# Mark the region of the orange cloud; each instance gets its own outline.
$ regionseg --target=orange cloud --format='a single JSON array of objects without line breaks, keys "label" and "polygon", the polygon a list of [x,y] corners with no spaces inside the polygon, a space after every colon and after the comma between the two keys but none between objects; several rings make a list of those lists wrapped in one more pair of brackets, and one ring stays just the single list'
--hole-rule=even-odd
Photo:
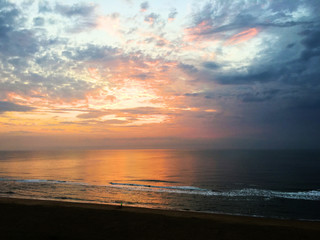
[{"label": "orange cloud", "polygon": [[252,38],[256,35],[258,34],[259,30],[256,28],[250,28],[250,29],[243,31],[231,37],[225,44],[228,45],[233,45],[250,40]]},{"label": "orange cloud", "polygon": [[206,109],[205,112],[214,113],[212,112],[217,112],[217,110],[213,109]]},{"label": "orange cloud", "polygon": [[196,26],[184,29],[184,31],[185,35],[184,40],[188,41],[192,41],[196,40],[200,38],[201,39],[203,33],[211,29],[211,25],[210,25],[209,21],[205,20],[196,25]]},{"label": "orange cloud", "polygon": [[[183,93],[191,91],[188,81],[188,77],[178,66],[179,62],[166,60],[158,58],[143,58],[134,55],[123,60],[116,59],[107,63],[90,62],[85,67],[82,78],[96,87],[88,89],[79,89],[83,94],[68,97],[64,94],[49,94],[41,88],[35,88],[27,94],[12,92],[6,94],[7,100],[18,104],[34,107],[34,112],[9,112],[0,116],[0,135],[10,131],[25,131],[35,134],[55,134],[59,131],[65,134],[74,134],[78,133],[95,135],[106,134],[110,137],[159,137],[189,135],[188,125],[180,126],[182,120],[175,124],[176,119],[181,119],[184,115],[201,112],[198,108],[186,105]],[[157,40],[169,41],[159,35],[148,35]],[[9,123],[10,118],[10,128],[2,123]],[[183,77],[183,81],[176,80]]]}]

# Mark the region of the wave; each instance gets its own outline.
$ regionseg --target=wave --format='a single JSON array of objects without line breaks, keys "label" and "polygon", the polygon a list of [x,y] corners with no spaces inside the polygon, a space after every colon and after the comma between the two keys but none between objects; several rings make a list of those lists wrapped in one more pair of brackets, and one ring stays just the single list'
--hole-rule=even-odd
[{"label": "wave", "polygon": [[[164,193],[183,194],[190,194],[208,196],[218,197],[235,198],[264,198],[267,200],[275,198],[286,199],[320,201],[320,189],[315,190],[303,191],[289,192],[270,190],[264,189],[248,188],[225,191],[220,191],[201,188],[193,186],[163,186],[143,184],[127,183],[111,182],[106,185],[93,185],[88,183],[80,182],[67,181],[57,180],[33,179],[10,179],[0,178],[0,181],[15,182],[25,183],[56,184],[76,185],[80,186],[89,187],[105,187],[106,189],[111,188],[116,188],[129,191],[144,191]],[[15,192],[10,192],[11,194]]]},{"label": "wave", "polygon": [[302,200],[320,200],[320,190],[316,190],[293,192],[286,192],[270,190],[249,188],[241,189],[237,190],[223,191],[212,190],[204,189],[192,186],[160,186],[139,184],[123,183],[109,183],[114,187],[125,188],[129,190],[145,191],[162,192],[174,193],[183,194],[192,194],[208,196],[227,197],[231,198],[242,197],[259,197],[268,199],[277,198],[291,199]]},{"label": "wave", "polygon": [[147,179],[141,179],[139,180],[135,180],[133,181],[142,182],[149,182],[164,183],[175,183],[175,184],[180,182],[173,181],[161,180]]},{"label": "wave", "polygon": [[91,184],[80,182],[76,182],[60,180],[55,180],[37,179],[22,179],[0,178],[0,181],[14,182],[27,183],[40,183],[57,184],[64,184],[79,185],[83,185],[88,186]]},{"label": "wave", "polygon": [[182,190],[197,191],[207,191],[206,189],[202,189],[197,187],[189,186],[162,186],[152,185],[142,184],[124,183],[116,183],[110,182],[111,185],[122,186],[142,187],[149,188],[169,189],[178,189]]},{"label": "wave", "polygon": [[222,193],[223,196],[232,197],[261,197],[269,199],[276,198],[292,199],[301,200],[320,200],[320,191],[318,190],[303,191],[295,192],[286,192],[269,190],[259,189],[253,189],[247,188],[249,189],[244,189],[236,190],[225,192]]}]

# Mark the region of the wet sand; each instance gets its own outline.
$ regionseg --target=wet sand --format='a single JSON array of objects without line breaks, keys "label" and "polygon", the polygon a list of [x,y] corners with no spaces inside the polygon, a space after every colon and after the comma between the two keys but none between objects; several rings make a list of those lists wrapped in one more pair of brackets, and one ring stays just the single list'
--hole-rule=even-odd
[{"label": "wet sand", "polygon": [[85,239],[89,240],[94,239],[205,239],[266,239],[270,240],[281,239],[320,239],[320,222],[285,220],[259,218],[180,211],[159,210],[120,206],[97,204],[77,203],[41,200],[33,200],[6,198],[0,198],[0,239]]}]

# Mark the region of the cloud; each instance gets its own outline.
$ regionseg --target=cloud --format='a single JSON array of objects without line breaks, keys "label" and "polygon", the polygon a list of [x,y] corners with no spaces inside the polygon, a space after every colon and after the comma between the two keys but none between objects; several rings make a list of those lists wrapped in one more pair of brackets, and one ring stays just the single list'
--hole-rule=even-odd
[{"label": "cloud", "polygon": [[132,114],[138,115],[153,114],[161,114],[163,112],[162,108],[148,107],[139,107],[137,108],[123,109],[119,110],[120,112]]},{"label": "cloud", "polygon": [[191,97],[197,97],[201,95],[200,93],[185,93],[184,96]]},{"label": "cloud", "polygon": [[86,113],[77,115],[77,118],[88,119],[98,118],[104,116],[108,114],[109,113],[103,112],[88,112],[90,113]]},{"label": "cloud", "polygon": [[[294,18],[292,13],[299,10],[298,9],[301,3],[294,1],[283,1],[279,4],[277,4],[273,1],[270,3],[266,1],[257,2],[255,1],[209,1],[193,13],[193,21],[192,25],[186,29],[188,35],[193,36],[193,40],[197,36],[203,38],[211,38],[213,35],[216,38],[223,38],[228,37],[236,31],[241,31],[228,40],[227,44],[234,44],[251,38],[256,35],[259,30],[257,29],[276,28],[289,28],[302,25],[308,25],[317,22],[315,15],[308,19],[302,18]],[[306,6],[310,8],[313,8],[312,4],[309,0]]]},{"label": "cloud", "polygon": [[216,81],[221,84],[231,84],[235,85],[240,84],[252,84],[256,82],[261,82],[263,83],[278,79],[277,75],[271,70],[269,71],[263,71],[255,73],[254,72],[235,74],[230,75],[226,74],[224,75],[222,74],[218,76],[213,76],[213,80]]},{"label": "cloud", "polygon": [[279,90],[275,89],[271,89],[273,90],[266,90],[259,92],[260,91],[252,93],[254,92],[242,94],[238,97],[244,102],[262,102],[270,100],[274,98],[279,92]]},{"label": "cloud", "polygon": [[287,48],[291,48],[295,46],[295,43],[291,43],[287,45]]},{"label": "cloud", "polygon": [[34,26],[43,26],[45,22],[44,20],[45,19],[41,17],[37,17],[33,19]]},{"label": "cloud", "polygon": [[26,112],[31,111],[35,108],[32,107],[21,105],[10,102],[4,101],[0,101],[0,113],[7,112]]},{"label": "cloud", "polygon": [[106,120],[102,122],[104,123],[114,125],[120,124],[124,124],[130,122],[126,120],[113,119],[109,119],[111,120]]},{"label": "cloud", "polygon": [[91,30],[95,29],[97,27],[98,15],[96,14],[96,10],[97,6],[93,4],[79,3],[80,4],[67,5],[56,3],[54,12],[64,17],[73,19],[73,21],[68,24],[67,24],[65,28],[67,32],[74,33],[79,33],[84,31]]},{"label": "cloud", "polygon": [[98,46],[91,44],[86,45],[80,48],[72,48],[63,52],[63,55],[68,58],[73,60],[80,61],[107,61],[115,59],[116,56],[119,56],[120,52],[119,49],[108,46]]},{"label": "cloud", "polygon": [[[73,124],[70,129],[62,124],[59,128],[68,133],[81,129],[100,134],[113,132],[113,137],[123,133],[134,136],[157,133],[163,136],[205,136],[209,138],[230,135],[243,139],[247,136],[275,138],[280,131],[285,139],[299,138],[304,131],[313,136],[312,127],[318,132],[320,94],[319,67],[320,56],[319,5],[316,1],[278,1],[210,0],[193,2],[189,16],[178,4],[176,9],[162,8],[152,12],[147,1],[131,1],[132,10],[108,8],[108,4],[75,3],[48,1],[38,1],[30,5],[0,0],[0,112],[16,111],[22,112],[38,110],[31,120],[19,118],[28,121],[24,126],[15,126],[14,131],[58,131],[58,125],[50,126],[52,122]],[[35,128],[41,110],[43,130]],[[179,22],[167,23],[177,17],[179,11]],[[148,12],[138,14],[134,9]],[[144,19],[147,24],[141,24]]]},{"label": "cloud", "polygon": [[68,17],[72,17],[76,16],[87,17],[93,14],[95,10],[96,6],[95,5],[82,3],[81,4],[67,5],[59,4],[58,2],[55,7],[55,11],[63,16]]},{"label": "cloud", "polygon": [[149,8],[149,3],[146,1],[140,4],[140,10],[143,12],[147,11]]},{"label": "cloud", "polygon": [[179,68],[188,73],[194,73],[198,72],[198,70],[195,66],[187,64],[181,63],[178,65]]},{"label": "cloud", "polygon": [[139,74],[132,75],[129,77],[136,78],[142,80],[150,79],[154,76],[152,74],[148,73],[143,73]]},{"label": "cloud", "polygon": [[155,13],[152,13],[148,14],[146,17],[145,15],[144,21],[152,25],[152,26],[160,20],[160,15]]},{"label": "cloud", "polygon": [[53,10],[48,1],[39,1],[38,8],[38,12],[41,13],[45,13],[52,12]]},{"label": "cloud", "polygon": [[220,65],[214,62],[210,61],[206,62],[205,63],[204,61],[203,66],[208,69],[215,70],[220,68]]},{"label": "cloud", "polygon": [[306,61],[314,57],[316,57],[320,56],[320,35],[319,26],[312,28],[304,31],[300,33],[303,36],[305,36],[303,40],[300,42],[305,46],[305,50],[301,53],[301,55],[300,59]]},{"label": "cloud", "polygon": [[[193,35],[209,37],[210,34],[221,31],[220,35],[213,35],[222,41],[227,38],[226,44],[220,46],[221,51],[216,53],[219,58],[223,60],[223,54],[236,46],[232,46],[255,37],[260,38],[255,44],[261,42],[260,45],[246,45],[245,53],[255,48],[259,50],[254,56],[253,60],[244,59],[235,63],[225,61],[221,69],[222,61],[215,61],[211,66],[215,71],[214,73],[202,71],[198,72],[194,77],[199,81],[209,83],[210,81],[218,83],[222,85],[251,85],[259,83],[262,84],[282,84],[309,87],[319,86],[320,82],[317,79],[320,73],[320,69],[316,66],[320,59],[320,39],[319,24],[315,23],[316,16],[315,13],[302,17],[292,17],[300,15],[301,6],[310,10],[313,9],[309,1],[304,5],[290,2],[288,8],[283,5],[267,4],[266,8],[275,10],[277,5],[280,9],[275,15],[270,16],[269,22],[263,22],[266,13],[261,11],[260,6],[248,4],[239,7],[235,2],[233,6],[226,6],[221,1],[219,7],[214,11],[212,2],[200,11],[203,15],[194,15],[194,22],[198,23],[194,28],[190,28],[187,33]],[[224,15],[225,11],[229,10],[237,5],[240,9],[247,9],[242,12],[237,11],[233,14]],[[203,66],[210,69],[210,64],[204,61]],[[195,41],[203,39],[201,38],[190,38]],[[292,12],[292,14],[288,14],[289,9],[298,13]],[[237,29],[241,29],[240,33],[234,33]],[[257,34],[261,28],[262,36]],[[301,25],[304,25],[304,30],[301,32]],[[247,27],[260,27],[260,29],[250,28]],[[239,23],[233,20],[240,19]],[[278,27],[285,28],[279,31]],[[246,15],[246,10],[251,13]],[[261,96],[257,100],[265,98]],[[213,18],[216,22],[212,22]],[[228,20],[228,24],[224,23]],[[216,23],[220,21],[220,25]]]},{"label": "cloud", "polygon": [[231,37],[226,43],[228,45],[232,45],[236,44],[249,40],[255,36],[256,34],[257,36],[258,30],[255,28],[250,28],[250,29],[243,31]]},{"label": "cloud", "polygon": [[[303,95],[297,96],[293,98],[292,97],[292,102],[291,107],[294,109],[302,109],[313,110],[318,111],[320,108],[320,91],[314,90],[316,91],[309,91]],[[320,114],[318,114],[319,116],[319,120],[320,118]]]},{"label": "cloud", "polygon": [[16,5],[4,1],[0,3],[0,9],[3,9],[0,12],[0,54],[7,56],[13,56],[26,57],[31,55],[35,53],[39,50],[39,44],[38,39],[36,39],[32,30],[27,30],[19,27],[20,23],[20,14],[21,14]]},{"label": "cloud", "polygon": [[176,16],[178,13],[176,9],[174,8],[172,9],[171,9],[170,13],[168,15],[168,21],[173,21],[176,17]]}]

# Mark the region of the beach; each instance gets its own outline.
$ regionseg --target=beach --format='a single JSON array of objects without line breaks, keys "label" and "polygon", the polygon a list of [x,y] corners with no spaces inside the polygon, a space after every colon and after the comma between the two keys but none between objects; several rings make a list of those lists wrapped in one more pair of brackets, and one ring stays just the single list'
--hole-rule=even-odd
[{"label": "beach", "polygon": [[0,219],[1,239],[291,239],[318,239],[320,232],[320,222],[312,221],[285,220],[214,214],[197,212],[162,210],[113,205],[68,202],[60,201],[37,200],[10,198],[0,198]]}]

